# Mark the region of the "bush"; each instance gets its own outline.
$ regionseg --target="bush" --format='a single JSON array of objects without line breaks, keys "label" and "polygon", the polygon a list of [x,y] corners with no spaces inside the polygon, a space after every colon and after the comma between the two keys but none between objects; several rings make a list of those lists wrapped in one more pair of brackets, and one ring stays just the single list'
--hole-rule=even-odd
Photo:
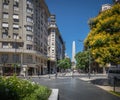
[{"label": "bush", "polygon": [[51,92],[51,90],[44,86],[39,85],[31,82],[27,80],[23,80],[18,78],[15,76],[11,77],[0,77],[0,96],[2,99],[3,100],[47,100]]}]

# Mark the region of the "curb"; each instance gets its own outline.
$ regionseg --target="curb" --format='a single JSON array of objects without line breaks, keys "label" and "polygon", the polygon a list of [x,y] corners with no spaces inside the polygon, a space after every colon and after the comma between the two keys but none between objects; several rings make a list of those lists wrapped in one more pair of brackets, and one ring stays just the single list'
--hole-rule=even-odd
[{"label": "curb", "polygon": [[47,99],[50,100],[59,100],[59,89],[52,89],[52,92],[49,98]]}]

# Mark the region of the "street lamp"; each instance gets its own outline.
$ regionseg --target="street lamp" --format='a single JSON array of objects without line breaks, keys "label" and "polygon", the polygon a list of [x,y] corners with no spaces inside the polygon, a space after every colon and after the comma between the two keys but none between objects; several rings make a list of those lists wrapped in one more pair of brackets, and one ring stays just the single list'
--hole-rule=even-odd
[{"label": "street lamp", "polygon": [[50,64],[51,60],[50,62],[50,56],[48,56],[48,70],[49,78],[50,80],[51,68],[51,62]]},{"label": "street lamp", "polygon": [[89,58],[89,71],[88,76],[90,80],[91,75],[90,74],[91,68],[90,64],[91,64],[90,58],[91,60],[90,51],[90,47],[88,46]]}]

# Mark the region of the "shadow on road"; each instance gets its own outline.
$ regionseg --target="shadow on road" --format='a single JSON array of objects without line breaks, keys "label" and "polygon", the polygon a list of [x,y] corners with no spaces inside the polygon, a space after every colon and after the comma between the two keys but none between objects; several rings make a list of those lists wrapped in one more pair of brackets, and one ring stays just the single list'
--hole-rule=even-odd
[{"label": "shadow on road", "polygon": [[107,86],[109,85],[108,80],[109,79],[94,79],[96,80],[91,80],[91,83],[98,85]]}]

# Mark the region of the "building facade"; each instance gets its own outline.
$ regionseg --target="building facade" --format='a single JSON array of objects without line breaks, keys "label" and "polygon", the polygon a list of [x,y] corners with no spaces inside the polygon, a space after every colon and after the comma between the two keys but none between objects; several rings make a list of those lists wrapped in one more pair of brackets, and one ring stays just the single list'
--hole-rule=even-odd
[{"label": "building facade", "polygon": [[49,23],[48,34],[48,71],[49,73],[53,73],[57,71],[57,61],[64,58],[65,56],[65,44],[63,40],[59,30],[56,23],[56,16],[55,15],[51,15],[50,18],[49,22],[48,25]]},{"label": "building facade", "polygon": [[109,4],[103,4],[101,9],[101,13],[102,12],[106,10],[111,9],[112,6]]},{"label": "building facade", "polygon": [[114,3],[120,3],[120,0],[113,0]]},{"label": "building facade", "polygon": [[0,73],[5,75],[14,73],[26,75],[43,74],[47,73],[47,52],[48,30],[47,32],[48,26],[48,18],[50,15],[50,13],[46,4],[44,1],[45,0],[0,0]]}]

